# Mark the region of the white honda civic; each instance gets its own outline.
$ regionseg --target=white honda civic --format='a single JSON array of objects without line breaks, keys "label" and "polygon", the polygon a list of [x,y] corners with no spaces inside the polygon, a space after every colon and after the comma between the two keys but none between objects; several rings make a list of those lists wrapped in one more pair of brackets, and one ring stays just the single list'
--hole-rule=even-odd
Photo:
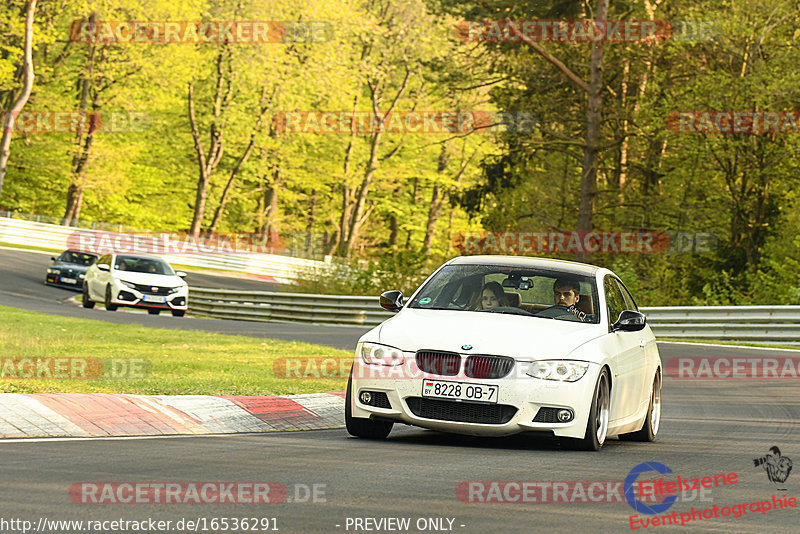
[{"label": "white honda civic", "polygon": [[399,313],[360,337],[346,394],[345,421],[350,435],[378,440],[387,437],[396,422],[447,432],[498,437],[523,432],[541,433],[558,437],[563,444],[584,450],[599,450],[609,436],[638,441],[654,441],[660,424],[662,366],[654,335],[625,285],[608,269],[580,263],[548,259],[499,256],[456,257],[436,270],[405,303],[400,291],[387,291],[381,295],[381,306]]},{"label": "white honda civic", "polygon": [[188,305],[188,284],[182,279],[187,275],[182,272],[175,272],[167,262],[157,257],[135,255],[107,254],[102,256],[88,269],[83,282],[83,307],[92,308],[96,302],[104,302],[107,311],[114,311],[121,306],[141,308],[147,309],[148,313],[157,315],[162,310],[170,311],[175,316],[184,316]]}]

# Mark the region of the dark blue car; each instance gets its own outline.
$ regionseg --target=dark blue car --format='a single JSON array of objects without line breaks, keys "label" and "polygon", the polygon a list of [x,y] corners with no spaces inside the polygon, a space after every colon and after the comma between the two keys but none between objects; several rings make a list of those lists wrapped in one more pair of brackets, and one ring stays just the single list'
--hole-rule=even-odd
[{"label": "dark blue car", "polygon": [[63,252],[58,258],[52,257],[53,263],[48,267],[45,282],[46,285],[50,285],[68,288],[78,291],[82,291],[83,281],[88,267],[94,263],[98,257],[98,254],[89,253],[70,249]]}]

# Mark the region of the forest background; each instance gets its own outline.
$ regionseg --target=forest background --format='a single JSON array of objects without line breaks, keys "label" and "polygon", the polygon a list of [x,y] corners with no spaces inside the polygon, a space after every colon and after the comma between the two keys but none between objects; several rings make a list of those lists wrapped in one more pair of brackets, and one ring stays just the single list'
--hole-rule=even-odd
[{"label": "forest background", "polygon": [[[398,287],[408,292],[438,264],[455,255],[468,232],[647,232],[677,236],[714,236],[713,247],[680,247],[657,253],[540,254],[592,262],[616,270],[643,305],[799,304],[800,300],[800,219],[797,190],[800,134],[792,119],[800,101],[800,9],[797,0],[594,0],[590,1],[322,0],[243,2],[236,0],[38,0],[33,31],[34,86],[25,110],[41,120],[34,126],[20,122],[12,132],[7,174],[0,186],[0,210],[55,217],[67,225],[95,221],[154,231],[240,233],[281,238],[285,253],[318,259],[328,256],[342,269],[309,283],[309,290],[362,294]],[[286,32],[278,42],[229,41],[137,42],[80,36],[81,24],[106,21],[278,21]],[[385,114],[481,112],[495,119],[494,126],[473,131],[365,129],[324,133],[286,129],[286,113],[322,112]],[[658,39],[527,40],[503,23],[477,31],[465,21],[589,21],[593,20],[657,22]],[[9,0],[0,5],[0,109],[9,110],[24,86],[23,49],[27,0]],[[676,125],[676,114],[709,112],[781,113],[780,129],[744,128],[735,133]],[[92,127],[57,127],[48,119],[83,116]]]}]

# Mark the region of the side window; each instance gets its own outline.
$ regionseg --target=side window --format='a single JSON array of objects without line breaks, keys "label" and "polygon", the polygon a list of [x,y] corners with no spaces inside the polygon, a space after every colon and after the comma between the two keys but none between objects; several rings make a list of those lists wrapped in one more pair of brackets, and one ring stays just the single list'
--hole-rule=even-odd
[{"label": "side window", "polygon": [[98,264],[110,264],[110,255],[102,255],[97,261]]},{"label": "side window", "polygon": [[625,303],[625,309],[635,311],[639,311],[637,306],[635,302],[630,293],[621,281],[617,280],[617,282],[621,290],[622,295]]},{"label": "side window", "polygon": [[606,300],[609,325],[610,325],[616,322],[620,314],[625,308],[625,302],[618,284],[614,278],[610,276],[607,276],[604,281],[604,289]]}]

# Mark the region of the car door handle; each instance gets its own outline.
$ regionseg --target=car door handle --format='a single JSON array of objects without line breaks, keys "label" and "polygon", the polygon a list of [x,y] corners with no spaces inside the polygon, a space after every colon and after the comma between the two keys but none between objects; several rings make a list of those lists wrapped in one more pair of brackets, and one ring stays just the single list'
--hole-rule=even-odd
[{"label": "car door handle", "polygon": [[645,340],[640,340],[639,346],[641,347],[639,348],[644,348],[646,344]]}]

